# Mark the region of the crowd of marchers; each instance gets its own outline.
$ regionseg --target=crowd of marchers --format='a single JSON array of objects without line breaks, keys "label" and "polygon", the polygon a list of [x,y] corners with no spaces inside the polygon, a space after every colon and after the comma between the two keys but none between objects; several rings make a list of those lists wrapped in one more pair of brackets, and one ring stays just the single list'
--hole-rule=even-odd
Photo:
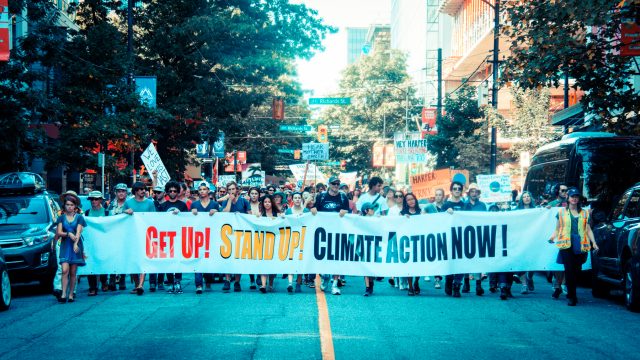
[{"label": "crowd of marchers", "polygon": [[[87,224],[84,218],[150,212],[190,212],[198,216],[213,216],[218,212],[233,212],[271,218],[300,215],[305,213],[332,212],[341,217],[348,213],[366,216],[414,216],[444,212],[451,214],[458,211],[488,211],[486,204],[480,200],[481,190],[474,182],[465,187],[462,182],[452,181],[447,195],[443,188],[434,189],[435,197],[425,204],[421,203],[413,193],[386,186],[381,178],[373,176],[363,189],[352,189],[335,177],[331,177],[326,185],[321,183],[299,189],[289,184],[244,188],[232,181],[223,186],[216,186],[203,181],[191,190],[185,183],[170,181],[163,186],[152,186],[151,193],[143,183],[135,182],[130,192],[125,184],[116,184],[111,201],[107,202],[100,191],[92,191],[88,195],[91,205],[90,209],[80,209],[80,200],[75,192],[69,191],[61,195],[63,209],[57,220],[57,231],[51,246],[56,248],[59,262],[58,273],[54,280],[54,293],[60,303],[75,302],[77,280],[77,267],[85,265],[82,233]],[[546,274],[553,285],[552,298],[557,299],[565,292],[570,307],[577,304],[576,287],[577,277],[589,252],[598,250],[590,225],[590,212],[581,206],[581,193],[560,183],[554,190],[555,199],[538,205],[531,194],[525,191],[518,197],[516,209],[527,209],[543,206],[557,210],[555,231],[548,241],[556,244],[558,251],[557,261],[565,270]],[[471,291],[471,283],[475,281],[475,295],[482,296],[485,292],[481,283],[488,278],[488,290],[493,293],[499,292],[500,299],[505,300],[513,297],[512,288],[514,281],[521,283],[521,294],[527,294],[535,290],[533,272],[514,273],[503,272],[486,274],[458,274],[430,277],[388,278],[389,284],[414,296],[421,293],[420,282],[432,283],[435,290],[443,288],[446,295],[456,298]],[[95,296],[100,292],[126,291],[129,278],[133,286],[131,293],[143,296],[146,281],[150,292],[163,291],[175,294],[183,294],[182,273],[154,274],[104,274],[87,276],[89,287],[88,296]],[[281,278],[287,281],[287,293],[300,293],[303,286],[328,290],[334,295],[339,295],[347,280],[340,274],[284,274]],[[222,283],[222,292],[242,292],[241,274],[209,274],[195,273],[195,294],[201,294],[215,283]],[[249,289],[265,294],[274,290],[275,274],[249,274]],[[373,296],[375,283],[384,280],[378,277],[364,277],[364,296]]]}]

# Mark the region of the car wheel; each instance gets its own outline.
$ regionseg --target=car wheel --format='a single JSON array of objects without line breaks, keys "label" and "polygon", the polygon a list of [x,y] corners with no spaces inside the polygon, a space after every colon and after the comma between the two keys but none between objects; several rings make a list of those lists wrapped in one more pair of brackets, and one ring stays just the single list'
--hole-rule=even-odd
[{"label": "car wheel", "polygon": [[2,270],[0,274],[0,310],[4,310],[8,309],[11,303],[11,288],[9,276],[7,270]]},{"label": "car wheel", "polygon": [[592,296],[596,298],[604,298],[608,296],[610,291],[609,287],[598,279],[599,271],[597,260],[593,252],[591,255],[591,263],[592,265],[591,276]]},{"label": "car wheel", "polygon": [[640,299],[639,295],[640,291],[640,284],[638,281],[637,274],[633,273],[632,260],[630,260],[625,264],[624,279],[625,305],[630,310],[636,312],[640,311]]}]

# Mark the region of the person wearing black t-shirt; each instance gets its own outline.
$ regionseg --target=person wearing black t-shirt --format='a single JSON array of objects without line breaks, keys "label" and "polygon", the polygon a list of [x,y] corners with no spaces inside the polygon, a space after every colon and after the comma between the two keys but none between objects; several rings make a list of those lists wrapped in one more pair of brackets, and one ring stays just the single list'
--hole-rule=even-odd
[{"label": "person wearing black t-shirt", "polygon": [[[181,212],[187,212],[189,211],[186,203],[178,199],[178,196],[181,190],[181,187],[179,183],[175,181],[169,181],[165,186],[165,192],[169,199],[159,205],[159,212],[170,212],[176,215]],[[182,273],[166,273],[169,286],[166,292],[180,294],[183,292],[181,287]],[[153,279],[150,280],[152,283]]]},{"label": "person wearing black t-shirt", "polygon": [[[454,211],[463,211],[465,205],[461,197],[463,189],[463,184],[457,181],[451,182],[450,188],[451,196],[444,204],[441,211],[445,211],[452,215]],[[450,296],[456,297],[460,297],[460,289],[464,274],[451,274],[445,276],[445,293]]]},{"label": "person wearing black t-shirt", "polygon": [[[227,191],[228,199],[220,204],[223,212],[233,212],[245,214],[249,214],[251,211],[251,206],[248,200],[238,194],[238,186],[234,181],[227,183]],[[234,274],[234,292],[241,292],[241,287],[240,283],[241,274]],[[225,274],[225,280],[223,284],[223,292],[229,292],[230,288],[231,274]]]},{"label": "person wearing black t-shirt", "polygon": [[[326,191],[319,194],[316,199],[315,207],[311,209],[311,213],[315,215],[319,212],[337,212],[341,218],[350,211],[349,200],[345,193],[339,192],[340,181],[336,176],[329,178],[329,190]],[[339,275],[333,275],[332,294],[337,295],[341,294],[338,284]],[[327,275],[321,283],[321,289],[325,290],[325,280],[329,280]]]}]

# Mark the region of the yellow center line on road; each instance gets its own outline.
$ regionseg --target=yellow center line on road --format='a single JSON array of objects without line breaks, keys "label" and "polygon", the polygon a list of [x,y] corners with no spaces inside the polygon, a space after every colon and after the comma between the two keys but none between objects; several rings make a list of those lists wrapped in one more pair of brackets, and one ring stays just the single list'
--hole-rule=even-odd
[{"label": "yellow center line on road", "polygon": [[329,316],[327,303],[324,291],[320,290],[320,284],[322,281],[321,277],[317,275],[315,280],[316,284],[315,288],[316,290],[316,296],[318,311],[318,318],[322,358],[324,360],[334,360],[335,356],[332,335]]}]

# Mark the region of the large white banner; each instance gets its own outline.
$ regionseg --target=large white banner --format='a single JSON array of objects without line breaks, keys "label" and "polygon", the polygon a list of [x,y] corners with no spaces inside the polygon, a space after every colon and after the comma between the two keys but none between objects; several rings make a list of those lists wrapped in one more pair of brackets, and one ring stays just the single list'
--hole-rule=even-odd
[{"label": "large white banner", "polygon": [[349,214],[341,218],[336,214],[320,213],[315,216],[310,214],[273,219],[233,213],[199,214],[140,213],[100,218],[86,218],[88,225],[84,233],[86,266],[79,269],[81,274],[160,272],[255,273],[287,274],[292,273],[319,273],[353,275],[402,276],[439,275],[464,273],[537,270],[561,270],[562,266],[555,263],[558,249],[547,241],[554,229],[556,211],[552,209],[535,209],[502,213],[466,212],[431,214],[408,217],[365,217]]}]

